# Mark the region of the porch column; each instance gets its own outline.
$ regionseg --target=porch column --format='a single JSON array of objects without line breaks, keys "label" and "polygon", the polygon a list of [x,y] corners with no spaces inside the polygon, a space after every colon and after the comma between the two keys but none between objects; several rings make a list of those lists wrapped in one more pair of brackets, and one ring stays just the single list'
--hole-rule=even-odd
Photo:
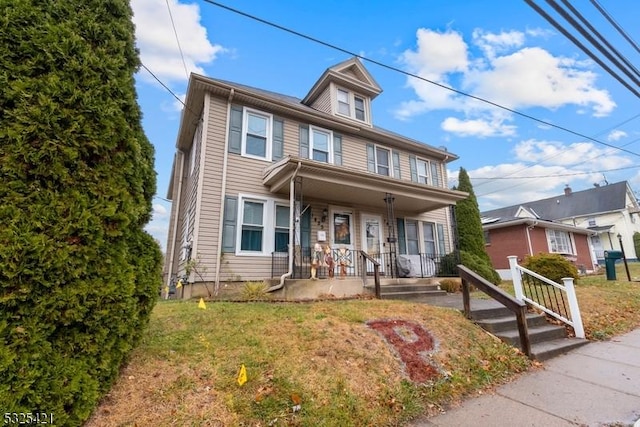
[{"label": "porch column", "polygon": [[397,240],[395,229],[396,221],[394,209],[394,201],[395,199],[391,193],[386,193],[385,200],[386,205],[387,209],[387,220],[388,236],[387,241],[389,245],[390,261],[390,269],[391,277],[397,277],[396,270],[397,269],[396,262],[397,252],[397,248],[396,244]]}]

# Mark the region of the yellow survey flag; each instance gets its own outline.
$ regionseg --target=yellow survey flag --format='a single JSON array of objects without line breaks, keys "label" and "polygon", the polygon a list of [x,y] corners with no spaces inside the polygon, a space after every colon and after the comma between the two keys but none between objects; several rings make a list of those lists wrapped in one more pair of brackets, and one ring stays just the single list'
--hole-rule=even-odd
[{"label": "yellow survey flag", "polygon": [[182,279],[181,279],[177,282],[176,287],[177,288],[181,288],[182,286]]},{"label": "yellow survey flag", "polygon": [[247,375],[246,368],[244,364],[242,364],[238,375],[237,381],[240,386],[242,386],[247,380]]},{"label": "yellow survey flag", "polygon": [[204,301],[202,297],[201,296],[198,306],[199,309],[206,309],[206,306]]}]

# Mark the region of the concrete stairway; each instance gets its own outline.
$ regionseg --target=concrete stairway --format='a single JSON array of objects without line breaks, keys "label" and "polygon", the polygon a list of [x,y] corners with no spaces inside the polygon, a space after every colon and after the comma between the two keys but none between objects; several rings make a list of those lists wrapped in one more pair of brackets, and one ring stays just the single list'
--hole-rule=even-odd
[{"label": "concrete stairway", "polygon": [[401,278],[397,279],[381,278],[381,299],[388,299],[413,300],[446,295],[446,291],[441,290],[437,280],[432,278]]},{"label": "concrete stairway", "polygon": [[[564,326],[551,324],[543,315],[532,313],[527,315],[527,323],[533,358],[537,360],[542,361],[567,352],[588,343],[587,339],[569,338]],[[506,308],[498,305],[497,307],[472,308],[471,313],[473,320],[480,326],[503,341],[518,348],[521,348],[515,315]]]}]

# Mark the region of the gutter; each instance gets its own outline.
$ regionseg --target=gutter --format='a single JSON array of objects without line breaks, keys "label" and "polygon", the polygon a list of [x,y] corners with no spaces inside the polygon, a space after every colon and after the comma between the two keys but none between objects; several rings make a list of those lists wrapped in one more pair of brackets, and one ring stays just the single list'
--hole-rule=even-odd
[{"label": "gutter", "polygon": [[294,240],[294,222],[295,210],[294,189],[295,191],[294,182],[301,167],[301,162],[298,162],[298,164],[290,179],[290,212],[289,235],[289,242],[290,240],[288,255],[289,256],[288,271],[280,277],[280,283],[267,289],[267,292],[272,292],[284,288],[285,279],[291,276],[293,272],[293,255],[295,244],[291,244]]}]

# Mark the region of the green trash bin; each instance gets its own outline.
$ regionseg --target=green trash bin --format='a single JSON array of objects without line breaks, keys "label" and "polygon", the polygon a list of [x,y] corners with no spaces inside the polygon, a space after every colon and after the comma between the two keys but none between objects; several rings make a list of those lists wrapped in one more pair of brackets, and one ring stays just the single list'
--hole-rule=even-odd
[{"label": "green trash bin", "polygon": [[616,276],[615,265],[616,260],[622,259],[622,251],[609,250],[604,252],[604,257],[606,272],[606,280],[616,280]]}]

